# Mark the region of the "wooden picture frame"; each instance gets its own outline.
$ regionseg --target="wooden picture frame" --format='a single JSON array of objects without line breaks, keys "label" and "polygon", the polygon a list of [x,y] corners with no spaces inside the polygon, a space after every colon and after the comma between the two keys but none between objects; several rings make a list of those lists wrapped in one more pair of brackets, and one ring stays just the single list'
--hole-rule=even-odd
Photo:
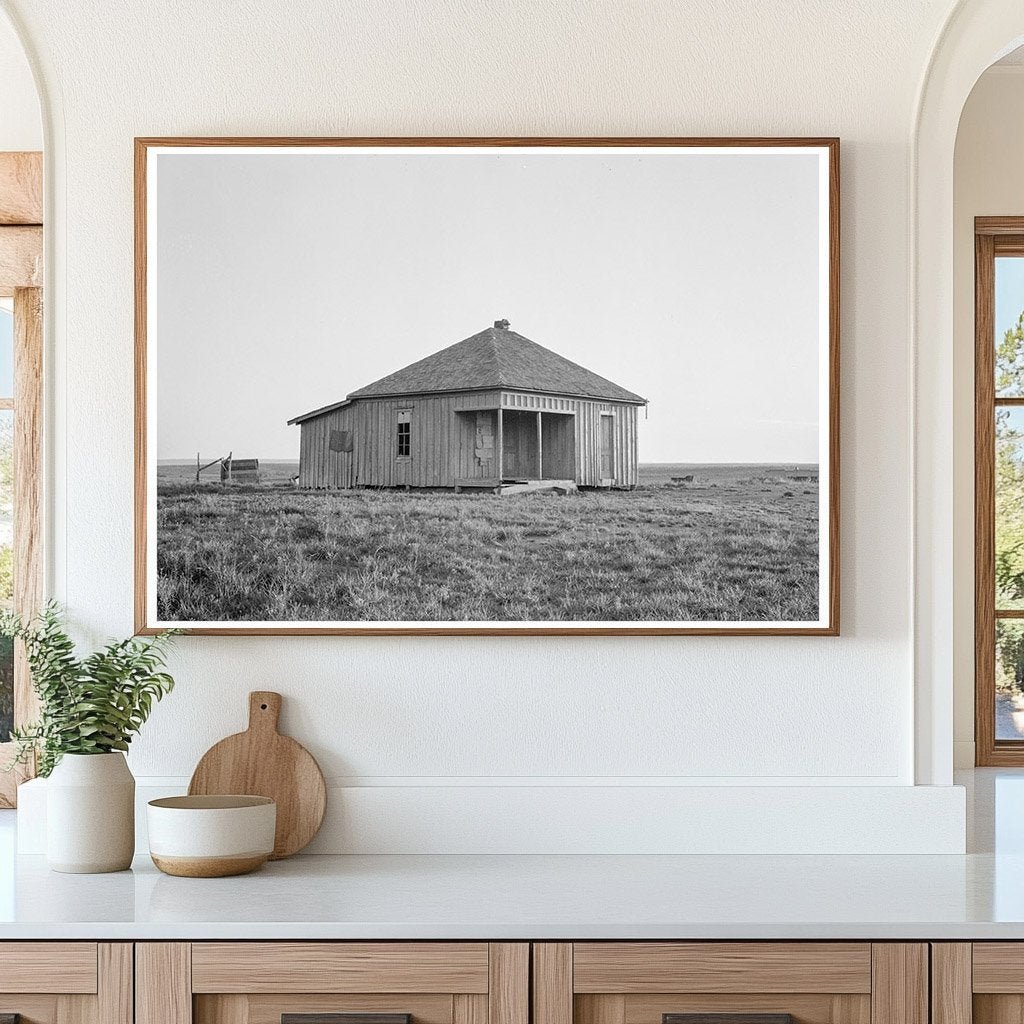
[{"label": "wooden picture frame", "polygon": [[[215,635],[605,635],[774,635],[837,636],[839,629],[839,144],[838,138],[232,138],[147,137],[135,139],[135,626],[139,634],[151,634],[171,624],[192,633]],[[505,156],[517,152],[579,155],[596,152],[619,156],[625,151],[671,155],[702,152],[725,156],[787,154],[814,155],[818,161],[817,364],[815,493],[802,484],[802,495],[814,493],[816,615],[788,621],[759,620],[557,619],[348,620],[328,621],[160,617],[156,578],[156,420],[155,317],[151,292],[155,289],[154,230],[159,202],[153,183],[157,158],[173,155],[241,155],[242,150],[255,155],[316,153],[401,155],[408,152]],[[497,473],[469,478],[447,470],[442,486],[453,489],[490,487],[505,494],[513,481],[527,487],[552,481],[540,468],[546,446],[567,464],[563,475],[574,486],[630,490],[637,486],[637,450],[628,425],[640,418],[622,414],[626,426],[604,431],[608,436],[590,476],[583,478],[582,463],[568,464],[573,442],[560,440],[558,413],[579,413],[558,405],[557,391],[495,384],[493,426],[477,417],[476,459],[482,465],[497,464]],[[296,415],[289,423],[321,420],[326,424],[319,447],[340,465],[354,446],[349,422],[329,419],[397,372],[361,389],[359,378],[339,387],[339,400]],[[420,487],[407,476],[391,474],[383,484],[366,476],[322,481],[301,460],[297,479],[303,487]],[[616,410],[645,408],[645,399],[621,387],[618,392],[582,396]],[[410,461],[409,429],[392,426],[388,459],[396,465]],[[210,463],[226,482],[233,482],[234,449]],[[521,472],[509,472],[509,451],[512,444],[526,444]],[[251,484],[259,485],[259,459],[250,459]],[[469,340],[508,326],[508,321],[499,321]],[[197,481],[201,473],[207,451],[194,460]],[[685,486],[692,474],[673,478],[673,485]],[[533,430],[536,441],[521,441]],[[812,477],[793,475],[792,480],[807,481]],[[404,411],[405,423],[417,413]]]}]

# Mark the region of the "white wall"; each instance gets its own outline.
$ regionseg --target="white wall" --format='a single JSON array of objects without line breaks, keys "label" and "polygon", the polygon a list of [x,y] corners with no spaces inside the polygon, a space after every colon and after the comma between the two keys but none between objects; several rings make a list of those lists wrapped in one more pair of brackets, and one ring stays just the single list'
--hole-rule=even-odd
[{"label": "white wall", "polygon": [[42,126],[37,91],[25,52],[13,28],[0,17],[0,151],[37,151],[42,149]]},{"label": "white wall", "polygon": [[954,619],[955,740],[957,766],[968,767],[974,764],[974,616],[973,591],[974,555],[974,217],[986,215],[1024,215],[1024,65],[994,67],[981,75],[964,108],[956,141],[954,173],[954,283],[954,442],[955,558]]},{"label": "white wall", "polygon": [[[341,794],[350,832],[376,814],[420,812],[425,836],[432,807],[455,805],[464,786],[485,789],[470,802],[478,819],[510,805],[498,787],[516,786],[516,807],[572,817],[572,787],[659,786],[676,813],[732,814],[742,805],[706,798],[704,787],[833,787],[824,800],[863,824],[862,845],[893,849],[893,806],[864,798],[867,787],[890,786],[913,803],[914,747],[910,293],[910,143],[917,91],[949,2],[792,3],[752,7],[744,0],[696,6],[663,0],[562,2],[421,0],[396,3],[258,0],[228,5],[189,0],[171,5],[4,0],[43,70],[55,144],[50,151],[48,309],[50,331],[52,591],[67,604],[85,639],[128,633],[132,626],[132,146],[134,135],[554,134],[837,135],[843,138],[842,407],[843,636],[839,639],[666,638],[658,639],[181,639],[172,665],[180,685],[132,751],[132,766],[140,776],[177,783],[211,741],[240,726],[249,688],[279,688],[289,701],[284,725],[311,746]],[[949,850],[964,841],[961,796],[932,802],[914,841]],[[772,788],[760,800],[785,836],[787,821],[815,821],[798,791]],[[456,849],[459,815],[444,818]]]}]

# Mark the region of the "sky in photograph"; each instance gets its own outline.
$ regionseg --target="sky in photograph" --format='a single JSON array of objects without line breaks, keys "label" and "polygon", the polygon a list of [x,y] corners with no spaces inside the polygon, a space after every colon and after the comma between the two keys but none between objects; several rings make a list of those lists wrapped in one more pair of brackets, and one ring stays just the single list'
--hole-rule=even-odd
[{"label": "sky in photograph", "polygon": [[507,318],[513,330],[650,400],[640,417],[641,462],[816,462],[818,441],[819,204],[816,154],[595,153],[404,154],[331,152],[161,154],[157,196],[158,459],[195,459],[195,455],[298,459],[299,428],[286,422]]},{"label": "sky in photograph", "polygon": [[995,288],[995,339],[997,344],[1001,341],[1005,332],[1015,326],[1024,309],[1024,259],[1013,257],[1002,257],[996,259]]}]

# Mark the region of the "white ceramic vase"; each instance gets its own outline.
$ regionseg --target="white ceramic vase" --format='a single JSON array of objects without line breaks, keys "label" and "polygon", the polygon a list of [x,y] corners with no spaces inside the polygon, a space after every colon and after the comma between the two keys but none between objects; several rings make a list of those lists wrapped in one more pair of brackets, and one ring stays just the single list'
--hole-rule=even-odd
[{"label": "white ceramic vase", "polygon": [[121,752],[87,755],[65,754],[49,777],[47,783],[47,860],[49,867],[55,871],[73,873],[98,873],[124,870],[130,867],[134,852],[135,836],[134,808],[135,800],[135,781]]}]

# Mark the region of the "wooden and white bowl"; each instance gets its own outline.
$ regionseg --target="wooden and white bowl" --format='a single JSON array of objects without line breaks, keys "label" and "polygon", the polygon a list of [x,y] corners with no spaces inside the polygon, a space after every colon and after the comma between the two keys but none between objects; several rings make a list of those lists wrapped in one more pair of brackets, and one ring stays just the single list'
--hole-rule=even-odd
[{"label": "wooden and white bowl", "polygon": [[273,852],[275,839],[276,805],[271,798],[245,795],[203,795],[161,798],[149,802],[147,812],[150,852],[154,864],[166,874],[189,877],[222,877],[247,873],[261,866]]}]

